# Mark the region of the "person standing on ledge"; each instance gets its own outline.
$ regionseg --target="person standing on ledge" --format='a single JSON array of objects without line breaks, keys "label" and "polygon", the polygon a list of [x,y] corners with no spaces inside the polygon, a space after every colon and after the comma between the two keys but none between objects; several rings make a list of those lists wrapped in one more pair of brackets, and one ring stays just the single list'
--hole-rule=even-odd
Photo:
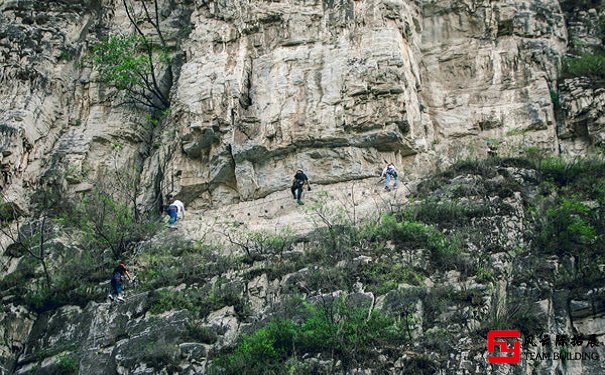
[{"label": "person standing on ledge", "polygon": [[391,190],[390,186],[391,178],[395,179],[394,180],[394,188],[397,188],[398,184],[398,173],[396,169],[392,163],[388,163],[386,167],[384,169],[381,175],[381,177],[385,177],[386,179],[385,183],[384,188],[385,191],[389,191]]},{"label": "person standing on ledge", "polygon": [[310,183],[308,178],[302,169],[298,169],[294,177],[292,184],[291,191],[294,199],[296,199],[299,205],[305,204],[301,200],[303,189],[306,184],[309,192],[311,189]]},{"label": "person standing on ledge", "polygon": [[487,155],[490,157],[496,157],[497,155],[497,147],[493,142],[493,141],[488,139],[486,142],[487,148]]},{"label": "person standing on ledge", "polygon": [[179,211],[182,215],[183,220],[185,216],[185,208],[183,203],[179,200],[174,200],[172,204],[169,205],[166,211],[169,216],[170,216],[170,220],[169,223],[172,224],[176,223],[178,216]]}]

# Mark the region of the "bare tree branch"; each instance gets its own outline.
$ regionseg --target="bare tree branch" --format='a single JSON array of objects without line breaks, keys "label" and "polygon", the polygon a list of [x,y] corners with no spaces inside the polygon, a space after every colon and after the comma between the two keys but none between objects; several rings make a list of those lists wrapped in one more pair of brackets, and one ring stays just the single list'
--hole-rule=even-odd
[{"label": "bare tree branch", "polygon": [[[10,203],[7,197],[2,194],[1,196],[4,203],[10,205],[12,212],[12,220],[8,220],[0,224],[0,232],[8,239],[12,242],[9,246],[14,245],[18,246],[19,250],[39,262],[42,266],[46,282],[49,289],[52,285],[52,280],[48,269],[46,257],[45,246],[47,241],[46,236],[46,227],[47,217],[44,215],[36,221],[30,222],[28,226],[24,228],[21,224],[18,213],[14,205]],[[26,236],[24,232],[25,229],[29,232]],[[14,224],[16,231],[11,228]],[[6,252],[6,248],[2,249]]]}]

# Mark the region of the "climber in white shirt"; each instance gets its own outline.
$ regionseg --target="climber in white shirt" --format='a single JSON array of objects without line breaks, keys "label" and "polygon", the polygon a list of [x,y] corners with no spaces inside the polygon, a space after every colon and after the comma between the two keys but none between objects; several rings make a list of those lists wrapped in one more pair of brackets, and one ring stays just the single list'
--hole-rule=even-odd
[{"label": "climber in white shirt", "polygon": [[390,186],[391,178],[395,179],[394,180],[394,187],[396,188],[398,185],[398,173],[396,169],[393,164],[389,163],[388,163],[386,167],[384,169],[381,176],[386,178],[384,188],[386,191],[390,191]]},{"label": "climber in white shirt", "polygon": [[169,205],[167,209],[167,213],[170,217],[170,222],[168,223],[173,224],[177,221],[178,215],[180,212],[182,215],[183,220],[185,216],[185,208],[183,203],[179,200],[175,200],[172,204]]}]

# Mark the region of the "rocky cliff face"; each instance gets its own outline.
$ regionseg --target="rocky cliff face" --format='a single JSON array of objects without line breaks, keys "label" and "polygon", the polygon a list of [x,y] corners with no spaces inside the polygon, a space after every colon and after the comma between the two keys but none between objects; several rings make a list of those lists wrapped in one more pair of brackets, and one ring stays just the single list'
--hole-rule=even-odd
[{"label": "rocky cliff face", "polygon": [[[537,149],[557,155],[582,155],[603,149],[603,83],[590,77],[560,78],[563,57],[602,47],[602,8],[596,1],[417,1],[405,0],[246,1],[160,0],[157,16],[172,52],[169,66],[157,64],[160,85],[170,99],[170,110],[151,128],[148,109],[119,103],[86,58],[92,46],[109,34],[134,32],[122,0],[52,1],[0,0],[0,185],[6,201],[25,217],[37,200],[35,193],[53,191],[67,197],[90,191],[103,176],[118,176],[137,185],[131,198],[142,210],[156,207],[171,193],[195,211],[203,209],[205,214],[184,224],[184,237],[204,240],[217,220],[232,219],[239,223],[265,229],[297,224],[299,216],[284,203],[293,170],[301,168],[330,195],[353,186],[349,198],[365,207],[353,215],[401,205],[400,197],[380,197],[369,178],[377,176],[385,162],[394,162],[413,187],[422,178],[466,157],[484,157],[487,138],[497,143],[501,154],[516,155]],[[4,342],[0,347],[2,373],[59,372],[70,368],[72,355],[77,356],[80,372],[152,373],[156,371],[205,371],[209,353],[234,343],[235,336],[253,323],[227,303],[201,317],[178,312],[150,315],[158,297],[143,292],[116,309],[100,304],[64,307],[38,316],[5,295],[7,304],[1,315]],[[293,252],[292,275],[271,278],[261,271],[231,269],[227,282],[247,290],[240,298],[253,306],[254,322],[272,315],[267,310],[288,282],[306,277]],[[599,307],[587,314],[587,294],[569,299],[553,289],[541,301],[542,312],[562,326],[549,322],[548,329],[564,332],[563,327],[590,327],[581,332],[600,333]],[[455,353],[449,362],[431,357],[441,368],[454,367],[483,372],[483,362],[466,351],[462,336],[455,336]],[[523,370],[599,373],[598,365],[572,362],[569,368],[553,362],[543,368],[527,362]],[[0,257],[6,275],[16,272],[22,259],[9,250]],[[401,353],[385,361],[384,368],[405,370],[405,362],[415,355]],[[474,289],[453,273],[432,282]],[[166,340],[171,351],[139,350],[149,340]],[[389,294],[357,290],[360,299],[383,303]],[[518,224],[526,214],[513,197],[507,203],[519,210],[503,221]],[[219,344],[190,339],[201,325]],[[295,228],[308,233],[317,227],[315,221]],[[376,255],[370,251],[356,255],[374,263]],[[354,288],[340,286],[333,291],[349,295]],[[416,329],[418,336],[431,327],[452,328],[432,324]],[[488,306],[459,307],[467,314]],[[141,3],[134,2],[133,14],[141,16]],[[501,266],[508,271],[514,262],[504,259]],[[429,320],[418,310],[415,319]],[[326,294],[315,289],[308,297]],[[522,183],[532,184],[520,171]],[[439,310],[442,322],[450,316]],[[492,299],[493,292],[476,298]],[[564,260],[552,260],[554,269]],[[330,208],[330,202],[314,199]],[[181,279],[190,289],[191,280]]]},{"label": "rocky cliff face", "polygon": [[[181,121],[182,153],[175,158],[175,170],[183,171],[176,190],[184,192],[206,190],[213,197],[204,197],[203,204],[224,190],[224,199],[250,200],[284,188],[289,184],[282,174],[300,167],[308,170],[319,183],[331,183],[374,176],[379,165],[389,160],[405,166],[409,175],[421,175],[420,171],[473,152],[482,153],[485,138],[504,139],[511,150],[534,144],[558,152],[558,138],[549,89],[556,89],[557,71],[566,48],[567,34],[564,17],[558,2],[465,3],[461,2],[351,2],[243,3],[239,7],[229,3],[199,8],[192,21],[195,26],[186,44],[187,56],[177,88],[176,113],[186,114],[186,121]],[[200,179],[198,157],[214,166],[212,173]]]},{"label": "rocky cliff face", "polygon": [[[120,1],[90,1],[75,5],[59,1],[42,7],[39,2],[5,1],[2,6],[2,81],[3,169],[5,193],[26,209],[26,192],[41,184],[42,177],[61,176],[68,168],[72,175],[99,173],[105,166],[147,163],[142,177],[148,194],[174,193],[195,208],[256,199],[286,188],[291,171],[302,166],[318,183],[327,184],[375,176],[385,160],[398,163],[412,177],[470,154],[483,154],[485,139],[493,139],[515,154],[525,147],[536,146],[556,152],[575,153],[601,143],[599,93],[571,81],[562,86],[562,117],[557,119],[550,92],[558,92],[558,71],[568,47],[568,35],[600,44],[592,27],[599,15],[587,4],[581,12],[555,1],[461,2],[399,1],[377,2],[353,1],[295,2],[160,2],[161,25],[178,50],[166,88],[170,90],[171,114],[146,147],[142,145],[145,112],[112,101],[94,71],[83,59],[90,46],[106,35],[132,29]],[[70,191],[82,191],[91,187],[79,178],[68,180]]]}]

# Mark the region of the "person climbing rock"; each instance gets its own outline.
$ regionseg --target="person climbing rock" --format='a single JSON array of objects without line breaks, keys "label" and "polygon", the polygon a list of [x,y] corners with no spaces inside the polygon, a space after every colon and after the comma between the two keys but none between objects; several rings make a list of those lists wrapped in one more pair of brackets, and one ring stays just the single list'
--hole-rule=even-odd
[{"label": "person climbing rock", "polygon": [[122,284],[124,277],[131,279],[131,276],[126,267],[122,262],[114,270],[111,277],[110,286],[111,286],[110,291],[108,298],[112,300],[117,299],[118,301],[125,302],[122,296],[123,290],[123,284]]},{"label": "person climbing rock", "polygon": [[390,185],[391,179],[394,179],[394,187],[396,188],[398,185],[398,173],[396,169],[393,164],[389,163],[388,163],[384,169],[381,175],[381,177],[385,177],[386,179],[385,183],[384,188],[385,191],[389,191],[391,190]]},{"label": "person climbing rock", "polygon": [[169,216],[170,216],[170,220],[169,223],[172,224],[176,223],[176,222],[178,218],[178,214],[181,213],[182,215],[183,220],[185,216],[185,208],[183,203],[179,200],[174,200],[172,204],[169,205],[166,211]]},{"label": "person climbing rock", "polygon": [[310,183],[308,178],[302,169],[298,169],[294,177],[292,184],[291,191],[294,199],[296,199],[299,205],[305,204],[301,200],[304,186],[307,185],[309,192],[311,189]]},{"label": "person climbing rock", "polygon": [[497,155],[497,148],[495,144],[491,140],[487,140],[486,142],[487,148],[487,155],[490,157],[496,157]]}]

